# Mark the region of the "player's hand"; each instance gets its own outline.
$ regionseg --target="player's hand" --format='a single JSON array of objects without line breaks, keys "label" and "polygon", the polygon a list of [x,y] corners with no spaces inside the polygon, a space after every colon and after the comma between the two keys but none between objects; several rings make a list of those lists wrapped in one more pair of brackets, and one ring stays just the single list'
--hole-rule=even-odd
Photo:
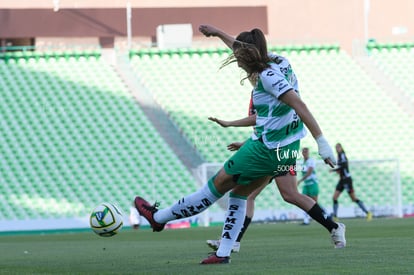
[{"label": "player's hand", "polygon": [[213,117],[208,117],[209,120],[215,122],[221,126],[224,127],[229,127],[230,125],[228,121],[221,120],[217,118]]},{"label": "player's hand", "polygon": [[333,168],[335,167],[336,163],[335,155],[334,155],[333,151],[325,137],[322,135],[317,138],[316,137],[316,141],[318,146],[318,152],[321,157],[325,162],[327,164]]},{"label": "player's hand", "polygon": [[228,150],[231,151],[235,151],[239,150],[239,148],[245,143],[241,142],[234,142],[230,144],[227,147]]},{"label": "player's hand", "polygon": [[200,25],[199,27],[199,31],[204,34],[204,35],[208,37],[212,36],[216,36],[218,32],[218,29],[210,25]]}]

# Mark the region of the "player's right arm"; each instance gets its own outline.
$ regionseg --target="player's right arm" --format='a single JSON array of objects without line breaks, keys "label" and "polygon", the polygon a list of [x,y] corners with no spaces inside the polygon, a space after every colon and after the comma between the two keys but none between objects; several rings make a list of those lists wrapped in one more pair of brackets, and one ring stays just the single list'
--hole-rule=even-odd
[{"label": "player's right arm", "polygon": [[240,149],[240,147],[242,147],[245,142],[234,142],[230,144],[227,147],[228,150],[231,151],[236,151]]},{"label": "player's right arm", "polygon": [[302,182],[306,180],[310,175],[311,177],[312,171],[313,173],[314,168],[310,166],[311,167],[308,167],[306,174],[299,180],[297,181],[297,185],[298,185]]},{"label": "player's right arm", "polygon": [[209,25],[200,25],[199,27],[199,31],[208,37],[213,36],[220,38],[230,49],[233,49],[233,44],[235,40],[236,39],[223,31],[213,26]]},{"label": "player's right arm", "polygon": [[242,119],[235,120],[231,121],[227,121],[223,120],[213,117],[209,117],[208,119],[218,124],[223,127],[242,127],[255,126],[256,124],[256,114],[252,115],[251,115]]}]

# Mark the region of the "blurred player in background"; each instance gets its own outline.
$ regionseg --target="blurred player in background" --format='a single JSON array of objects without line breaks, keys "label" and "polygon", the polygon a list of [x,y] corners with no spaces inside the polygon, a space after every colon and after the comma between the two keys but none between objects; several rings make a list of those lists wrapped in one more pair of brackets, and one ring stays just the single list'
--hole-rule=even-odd
[{"label": "blurred player in background", "polygon": [[[303,160],[301,165],[302,169],[302,179],[298,180],[297,185],[299,186],[302,181],[303,183],[302,194],[311,197],[316,203],[318,200],[319,188],[316,173],[316,163],[314,159],[309,156],[309,148],[306,147],[302,149]],[[304,216],[303,225],[309,225],[310,221],[310,217],[309,217],[308,213],[304,212]]]},{"label": "blurred player in background", "polygon": [[[295,165],[301,139],[306,135],[305,125],[309,130],[317,143],[319,154],[326,163],[333,167],[335,162],[335,157],[317,122],[305,104],[298,95],[297,80],[289,62],[281,57],[276,60],[271,60],[268,55],[267,48],[267,42],[262,31],[258,29],[239,33],[232,45],[233,53],[222,65],[225,66],[234,62],[247,73],[247,78],[257,75],[252,98],[257,114],[254,133],[224,164],[222,168],[202,187],[195,192],[182,198],[171,206],[163,209],[157,209],[158,204],[151,205],[144,198],[137,196],[135,200],[135,205],[141,215],[147,219],[153,230],[158,232],[163,230],[167,222],[196,215],[202,212],[212,205],[226,193],[230,191],[228,209],[225,216],[220,245],[217,251],[202,261],[201,264],[212,264],[229,263],[231,251],[237,236],[243,226],[243,222],[246,212],[246,199],[255,190],[262,185],[264,180],[270,176],[275,177],[279,191],[284,200],[299,207],[308,212],[311,217],[325,227],[330,233],[335,248],[341,248],[346,246],[345,233],[345,225],[331,221],[318,204],[310,198],[298,192],[296,175],[291,170],[285,169]],[[206,25],[199,27],[205,35]],[[211,32],[209,35],[218,35]]]},{"label": "blurred player in background", "polygon": [[337,163],[338,167],[330,170],[337,172],[340,178],[335,190],[333,197],[333,212],[332,216],[335,221],[338,221],[338,210],[339,206],[338,199],[345,188],[348,193],[352,201],[356,203],[366,215],[366,219],[371,222],[372,218],[372,213],[367,210],[363,202],[356,197],[354,188],[353,187],[353,181],[349,169],[348,164],[348,160],[344,150],[341,144],[337,142],[336,146],[337,158]]}]

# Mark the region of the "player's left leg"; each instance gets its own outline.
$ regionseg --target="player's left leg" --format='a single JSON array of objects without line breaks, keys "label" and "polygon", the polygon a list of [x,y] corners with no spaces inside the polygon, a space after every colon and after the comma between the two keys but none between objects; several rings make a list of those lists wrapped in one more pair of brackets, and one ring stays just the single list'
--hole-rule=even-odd
[{"label": "player's left leg", "polygon": [[369,211],[367,209],[362,201],[356,197],[355,192],[352,188],[351,190],[352,191],[348,193],[353,202],[355,202],[366,215],[366,219],[369,221],[373,220],[372,219],[372,213]]},{"label": "player's left leg", "polygon": [[338,212],[339,204],[338,199],[342,192],[343,192],[344,188],[343,181],[341,180],[340,179],[338,183],[336,186],[333,196],[333,210],[332,217],[334,221],[338,221]]},{"label": "player's left leg", "polygon": [[170,221],[196,215],[204,211],[213,204],[227,192],[236,186],[236,184],[233,180],[233,176],[226,173],[226,171],[222,168],[216,175],[209,179],[208,183],[195,192],[185,196],[169,207],[162,209],[157,209],[158,204],[151,205],[144,199],[139,196],[135,198],[135,205],[139,213],[146,218],[152,227],[153,231],[158,232],[163,230],[166,223]]},{"label": "player's left leg", "polygon": [[372,220],[372,213],[368,211],[363,202],[359,199],[357,197],[355,193],[355,191],[353,187],[353,181],[351,177],[350,177],[346,179],[346,189],[349,195],[353,202],[355,202],[366,215],[368,221]]},{"label": "player's left leg", "polygon": [[297,189],[296,182],[296,176],[290,175],[292,174],[288,174],[280,177],[276,177],[276,182],[280,192],[284,200],[299,207],[305,211],[316,221],[326,228],[331,234],[332,239],[336,248],[340,248],[345,247],[346,243],[345,236],[345,226],[342,224],[333,222],[318,204],[313,200],[309,197],[299,193]]}]

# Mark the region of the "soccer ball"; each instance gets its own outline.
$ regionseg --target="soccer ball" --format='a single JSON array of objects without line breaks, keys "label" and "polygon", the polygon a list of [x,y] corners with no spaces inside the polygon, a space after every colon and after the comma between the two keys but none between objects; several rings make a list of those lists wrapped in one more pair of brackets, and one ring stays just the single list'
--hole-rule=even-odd
[{"label": "soccer ball", "polygon": [[110,237],[116,235],[123,226],[123,218],[122,213],[118,207],[111,203],[101,203],[93,209],[89,221],[90,221],[90,225],[93,231],[98,235],[102,237]]}]

